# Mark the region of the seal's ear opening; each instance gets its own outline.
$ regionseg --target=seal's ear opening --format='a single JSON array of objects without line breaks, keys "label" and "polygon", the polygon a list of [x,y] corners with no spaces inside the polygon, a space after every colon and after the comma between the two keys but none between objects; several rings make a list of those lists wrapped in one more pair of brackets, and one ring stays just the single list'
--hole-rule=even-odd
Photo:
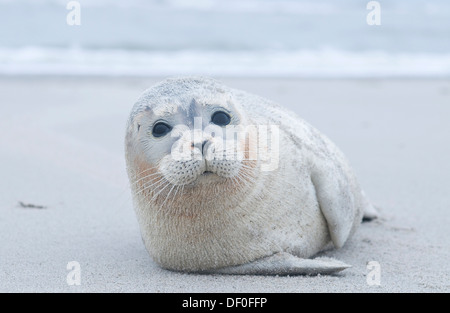
[{"label": "seal's ear opening", "polygon": [[137,132],[139,132],[141,126],[138,122],[137,125]]}]

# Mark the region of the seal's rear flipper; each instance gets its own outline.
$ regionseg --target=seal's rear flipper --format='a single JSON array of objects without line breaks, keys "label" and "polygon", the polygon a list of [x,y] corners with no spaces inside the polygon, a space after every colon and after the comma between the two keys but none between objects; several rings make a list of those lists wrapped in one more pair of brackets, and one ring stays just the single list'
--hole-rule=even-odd
[{"label": "seal's rear flipper", "polygon": [[281,252],[265,258],[259,259],[251,263],[209,271],[207,273],[220,274],[249,275],[306,275],[333,274],[339,272],[352,266],[331,258],[302,259],[285,252]]},{"label": "seal's rear flipper", "polygon": [[377,209],[374,206],[370,205],[365,208],[364,213],[362,220],[362,222],[369,222],[378,218],[379,218],[379,213]]},{"label": "seal's rear flipper", "polygon": [[380,214],[378,209],[369,202],[371,201],[368,200],[364,191],[361,191],[363,198],[364,203],[363,204],[363,215],[362,222],[369,222],[380,217]]}]

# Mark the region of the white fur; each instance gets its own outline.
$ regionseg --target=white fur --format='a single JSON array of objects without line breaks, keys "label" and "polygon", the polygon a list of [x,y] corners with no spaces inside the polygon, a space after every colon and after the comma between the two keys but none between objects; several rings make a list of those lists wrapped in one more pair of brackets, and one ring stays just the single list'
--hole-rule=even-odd
[{"label": "white fur", "polygon": [[[288,110],[266,99],[226,87],[214,80],[206,78],[182,78],[167,80],[145,92],[134,106],[128,124],[126,142],[126,154],[129,177],[132,185],[135,208],[146,248],[154,260],[164,268],[183,271],[212,271],[247,264],[281,253],[287,253],[299,258],[310,258],[333,243],[335,247],[340,248],[361,222],[363,211],[369,206],[345,157],[333,143],[318,131]],[[250,174],[255,176],[251,182],[243,180],[233,181],[222,175],[204,178],[199,167],[194,167],[196,171],[188,180],[181,176],[178,186],[174,180],[167,188],[165,201],[153,201],[154,195],[141,190],[135,183],[142,169],[137,166],[141,160],[157,168],[158,173],[175,171],[170,162],[158,167],[156,163],[168,154],[161,151],[162,143],[146,138],[152,134],[136,131],[137,124],[148,127],[152,118],[147,106],[159,112],[172,111],[164,109],[165,104],[170,103],[186,109],[193,100],[199,103],[205,111],[212,105],[222,104],[225,108],[236,110],[236,119],[241,126],[267,124],[280,125],[280,148],[278,168],[272,171],[261,171],[258,166]],[[238,162],[229,165],[232,169],[241,166]],[[242,269],[229,272],[242,274]],[[291,259],[286,266],[292,268]],[[255,273],[254,267],[247,273]],[[190,185],[182,185],[189,180]],[[281,265],[277,258],[277,268]],[[330,272],[328,267],[323,272]]]}]

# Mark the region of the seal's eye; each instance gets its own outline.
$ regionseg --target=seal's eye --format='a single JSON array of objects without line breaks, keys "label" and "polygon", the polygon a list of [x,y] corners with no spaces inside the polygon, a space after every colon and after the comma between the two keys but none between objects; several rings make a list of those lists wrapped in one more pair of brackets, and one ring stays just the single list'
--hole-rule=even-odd
[{"label": "seal's eye", "polygon": [[212,120],[211,118],[212,123],[213,123],[220,126],[224,126],[229,124],[231,120],[231,117],[226,113],[222,111],[217,111],[219,112],[215,112],[212,116]]},{"label": "seal's eye", "polygon": [[159,122],[155,124],[153,128],[152,133],[154,137],[161,137],[165,135],[170,132],[172,128],[168,124],[161,122]]}]

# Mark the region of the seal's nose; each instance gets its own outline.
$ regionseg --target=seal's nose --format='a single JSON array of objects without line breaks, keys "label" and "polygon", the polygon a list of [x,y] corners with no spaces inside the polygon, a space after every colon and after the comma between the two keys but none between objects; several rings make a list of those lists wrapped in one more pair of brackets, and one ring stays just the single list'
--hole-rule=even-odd
[{"label": "seal's nose", "polygon": [[207,151],[209,144],[208,146],[209,141],[207,140],[202,141],[204,142],[192,143],[191,146],[192,148],[196,147],[203,153],[201,154],[206,154],[206,150]]}]

